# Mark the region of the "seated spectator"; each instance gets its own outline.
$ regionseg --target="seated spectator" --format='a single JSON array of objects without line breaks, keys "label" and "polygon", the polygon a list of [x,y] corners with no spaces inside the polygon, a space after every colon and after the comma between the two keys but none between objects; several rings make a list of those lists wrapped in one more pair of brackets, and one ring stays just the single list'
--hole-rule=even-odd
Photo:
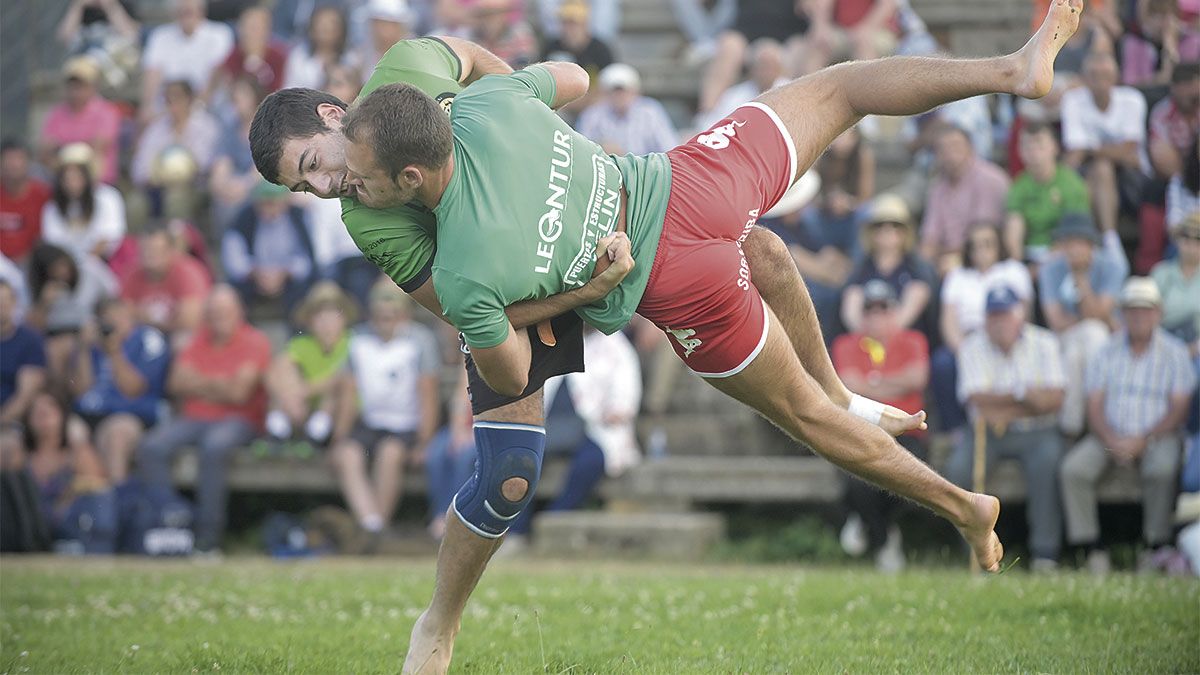
[{"label": "seated spectator", "polygon": [[369,79],[377,63],[386,51],[398,41],[413,37],[412,29],[415,24],[416,17],[405,0],[369,0],[365,7],[365,14],[369,28],[369,43],[361,43],[354,58],[362,73],[363,82]]},{"label": "seated spectator", "polygon": [[630,66],[617,63],[607,67],[600,73],[599,81],[603,98],[582,112],[576,126],[580,133],[599,144],[610,154],[646,154],[654,152],[664,152],[678,144],[678,135],[663,105],[655,99],[641,95],[641,81],[636,70]]},{"label": "seated spectator", "polygon": [[331,281],[323,281],[313,286],[296,311],[292,322],[303,332],[289,340],[283,353],[273,359],[265,384],[272,404],[266,419],[266,430],[276,441],[290,441],[297,432],[302,432],[306,440],[317,447],[325,447],[333,430],[333,424],[345,387],[341,386],[339,376],[346,367],[349,350],[349,333],[346,327],[357,320],[357,309],[351,299]]},{"label": "seated spectator", "polygon": [[512,0],[478,0],[474,7],[474,25],[472,39],[486,49],[496,55],[515,69],[520,69],[534,62],[538,54],[538,44],[532,30],[519,14],[514,12]]},{"label": "seated spectator", "polygon": [[546,61],[562,61],[575,63],[589,73],[590,85],[588,93],[567,106],[570,112],[579,112],[587,109],[597,101],[601,83],[599,79],[601,72],[614,63],[614,57],[610,45],[593,35],[589,26],[589,3],[585,0],[563,0],[559,2],[547,2],[543,0],[542,6],[557,4],[557,11],[562,33],[556,32],[541,52],[541,60]]},{"label": "seated spectator", "polygon": [[307,291],[313,280],[315,269],[312,245],[304,220],[304,211],[288,203],[290,193],[286,187],[275,185],[262,180],[252,191],[252,205],[241,212],[222,238],[222,259],[228,280],[238,291],[244,303],[249,305],[264,301],[281,302],[284,311],[290,313]]},{"label": "seated spectator", "polygon": [[82,327],[82,323],[102,299],[116,295],[119,290],[119,282],[103,262],[92,256],[75,256],[71,252],[52,244],[42,243],[36,247],[30,256],[28,274],[31,303],[27,315],[28,320],[39,329],[47,333],[77,333]]},{"label": "seated spectator", "polygon": [[45,183],[33,177],[30,172],[30,154],[28,148],[15,139],[7,138],[0,145],[0,253],[18,263],[22,262],[41,237],[41,216],[43,207],[50,198],[52,190]]},{"label": "seated spectator", "polygon": [[816,166],[822,187],[816,203],[803,211],[796,226],[792,225],[793,218],[786,217],[765,223],[787,243],[812,298],[825,340],[832,340],[839,331],[838,310],[842,292],[859,256],[859,222],[864,218],[874,191],[875,168],[873,151],[861,139],[856,126],[839,135],[817,161]]},{"label": "seated spectator", "polygon": [[339,64],[335,64],[328,69],[327,77],[321,86],[322,90],[335,96],[344,101],[355,101],[364,84],[358,68]]},{"label": "seated spectator", "polygon": [[[76,418],[72,418],[60,400],[45,391],[36,395],[22,421],[24,442],[21,463],[30,473],[37,487],[43,515],[54,539],[58,541],[85,539],[79,552],[114,553],[116,526],[115,506],[103,468],[91,445],[86,426]],[[104,504],[99,511],[86,514],[91,520],[85,532],[73,520],[78,517],[81,497],[98,494]]]},{"label": "seated spectator", "polygon": [[941,277],[951,269],[962,264],[962,254],[968,227],[975,222],[1003,222],[1005,199],[1009,190],[1009,180],[1004,171],[990,161],[976,156],[966,132],[952,126],[945,128],[937,139],[935,160],[937,172],[929,188],[921,230],[921,255],[935,265]]},{"label": "seated spectator", "polygon": [[[723,92],[736,82],[741,73],[745,60],[747,46],[762,38],[769,38],[784,45],[792,54],[799,49],[807,24],[802,3],[761,1],[738,2],[734,27],[721,33],[717,40],[716,51],[702,78],[698,109],[698,115],[707,114],[714,109]],[[785,76],[791,75],[795,64],[790,64],[785,70]]]},{"label": "seated spectator", "polygon": [[100,76],[99,66],[89,56],[78,56],[68,60],[62,69],[65,83],[63,101],[54,106],[47,115],[41,131],[42,162],[47,166],[53,166],[55,156],[66,146],[77,143],[87,144],[99,158],[96,180],[112,185],[119,179],[118,148],[123,116],[120,107],[98,94],[96,84]]},{"label": "seated spectator", "polygon": [[313,255],[319,277],[331,280],[351,295],[360,306],[366,306],[370,289],[378,279],[380,269],[364,256],[343,224],[340,200],[328,200],[306,195],[302,197],[293,197],[303,208],[313,250]]},{"label": "seated spectator", "polygon": [[[1062,515],[1057,470],[1063,446],[1056,424],[1057,413],[1062,402],[1066,380],[1056,339],[1050,331],[1028,323],[1024,304],[1013,290],[999,285],[987,292],[985,328],[966,337],[959,351],[959,398],[968,408],[972,421],[986,426],[986,458],[989,472],[996,459],[1020,460],[1027,494],[1026,509],[1033,571],[1040,572],[1056,569],[1062,539]],[[975,452],[973,434],[960,434],[945,464],[945,477],[963,488],[971,487]]]},{"label": "seated spectator", "polygon": [[271,12],[266,6],[251,5],[243,9],[238,19],[235,44],[222,64],[214,71],[207,84],[205,99],[211,103],[219,102],[228,95],[228,91],[233,82],[241,76],[250,76],[268,94],[282,88],[287,57],[286,47],[274,40],[271,35]]},{"label": "seated spectator", "polygon": [[[1193,214],[1200,212],[1200,162],[1186,162],[1182,168],[1182,172],[1173,176],[1168,186],[1166,196],[1166,224],[1169,232],[1177,227]],[[1189,149],[1188,157],[1200,157],[1200,144],[1195,139]]]},{"label": "seated spectator", "polygon": [[863,286],[872,279],[883,279],[889,283],[900,299],[896,317],[900,327],[919,330],[928,336],[933,329],[930,307],[933,289],[936,284],[934,270],[914,252],[916,236],[911,216],[903,201],[891,194],[884,194],[875,198],[868,216],[860,230],[865,257],[858,263],[843,294],[841,312],[843,327],[850,332],[861,331],[863,312]]},{"label": "seated spectator", "polygon": [[213,219],[218,231],[225,231],[232,221],[250,202],[250,193],[261,180],[261,176],[254,165],[249,144],[249,125],[264,96],[264,91],[253,78],[242,76],[231,83],[230,97],[234,114],[233,119],[227,120],[216,152],[209,183],[212,200]]},{"label": "seated spectator", "polygon": [[582,433],[571,453],[571,462],[562,492],[543,509],[527,508],[514,520],[506,538],[506,547],[519,550],[527,541],[535,513],[577,510],[590,498],[600,480],[606,476],[619,476],[640,462],[640,451],[635,430],[635,423],[642,396],[642,375],[637,353],[623,333],[605,335],[589,326],[584,327],[585,371],[554,378],[546,383],[547,421],[576,416],[582,424]]},{"label": "seated spectator", "polygon": [[75,143],[62,148],[58,155],[58,163],[51,201],[45,204],[42,215],[43,237],[45,241],[62,247],[81,257],[90,255],[103,260],[110,258],[126,234],[125,200],[116,188],[98,181],[95,174],[96,156],[91,147],[83,143]]},{"label": "seated spectator", "polygon": [[133,306],[126,300],[115,298],[103,301],[97,306],[96,321],[85,329],[83,343],[77,354],[71,386],[76,410],[95,433],[96,446],[103,460],[108,480],[114,485],[122,484],[128,476],[132,460],[145,430],[154,426],[166,401],[166,379],[170,356],[170,348],[165,336],[155,328],[137,324]]},{"label": "seated spectator", "polygon": [[1144,176],[1142,167],[1145,150],[1146,103],[1142,93],[1130,87],[1117,86],[1116,62],[1111,54],[1093,53],[1086,59],[1083,74],[1083,86],[1063,94],[1062,109],[1063,145],[1066,151],[1064,161],[1083,175],[1087,182],[1094,214],[1102,232],[1115,231],[1119,212],[1133,213],[1140,202]]},{"label": "seated spectator", "polygon": [[203,326],[173,362],[168,375],[167,390],[179,403],[178,415],[153,427],[145,436],[137,452],[140,474],[149,485],[167,487],[173,485],[171,466],[180,449],[194,447],[198,452],[199,467],[196,484],[195,550],[203,552],[218,550],[225,531],[228,464],[233,450],[253,439],[261,427],[266,404],[262,381],[270,362],[271,349],[268,337],[244,321],[243,311],[236,292],[228,286],[220,285],[214,288],[207,301]]},{"label": "seated spectator", "polygon": [[1086,185],[1076,172],[1059,162],[1059,146],[1053,130],[1049,125],[1037,122],[1024,125],[1020,133],[1020,152],[1024,170],[1013,183],[1007,195],[1004,239],[1007,251],[1014,259],[1041,264],[1049,254],[1052,242],[1052,233],[1066,212],[1086,212],[1091,208]]},{"label": "seated spectator", "polygon": [[1151,275],[1162,295],[1162,326],[1164,330],[1187,343],[1191,347],[1193,359],[1200,354],[1200,273],[1200,210],[1195,212],[1172,230],[1178,253],[1175,259],[1161,262],[1152,269]]},{"label": "seated spectator", "polygon": [[1038,287],[1040,302],[1048,326],[1058,336],[1062,349],[1063,365],[1067,374],[1066,396],[1061,407],[1061,426],[1066,435],[1077,435],[1083,431],[1086,403],[1083,385],[1086,366],[1107,339],[1115,320],[1113,310],[1128,268],[1117,262],[1111,251],[1101,248],[1101,239],[1089,215],[1082,213],[1066,214],[1053,234],[1057,250],[1039,270]]},{"label": "seated spectator", "polygon": [[[607,43],[612,44],[618,39],[621,25],[621,0],[587,0],[581,3],[586,11],[583,16],[588,32]],[[546,39],[555,40],[561,38],[568,30],[567,26],[566,8],[573,4],[573,0],[536,0],[538,19],[542,34]],[[527,2],[526,7],[533,3]]]},{"label": "seated spectator", "polygon": [[1062,464],[1061,479],[1069,543],[1083,546],[1088,552],[1087,567],[1095,573],[1106,574],[1111,566],[1107,551],[1101,546],[1096,490],[1100,478],[1113,463],[1124,466],[1137,465],[1142,478],[1143,538],[1150,554],[1172,542],[1172,516],[1182,452],[1182,434],[1196,382],[1186,345],[1160,328],[1163,302],[1154,281],[1140,276],[1128,279],[1120,295],[1125,330],[1113,336],[1090,362],[1087,375],[1089,434],[1071,449]]},{"label": "seated spectator", "polygon": [[437,374],[438,364],[437,346],[431,331],[410,319],[411,300],[388,279],[381,277],[371,291],[368,323],[355,331],[350,339],[348,371],[353,389],[347,400],[358,404],[344,406],[338,421],[331,457],[344,498],[362,529],[377,536],[390,522],[400,498],[406,464],[420,464],[421,453],[437,428],[439,403]]},{"label": "seated spectator", "polygon": [[139,114],[143,125],[147,125],[164,110],[163,94],[171,93],[165,84],[183,81],[188,84],[189,92],[203,92],[208,85],[213,72],[224,62],[234,45],[233,33],[227,25],[206,19],[207,0],[172,0],[175,21],[157,27],[150,31],[142,57],[142,90]]},{"label": "seated spectator", "polygon": [[761,38],[750,45],[747,54],[749,78],[723,91],[710,110],[696,114],[694,125],[698,130],[710,129],[740,106],[751,101],[770,89],[786,81],[784,77],[784,51],[779,42],[769,38]]},{"label": "seated spectator", "polygon": [[430,35],[443,35],[470,40],[472,33],[472,10],[473,0],[433,0]]},{"label": "seated spectator", "polygon": [[18,311],[17,298],[11,285],[6,280],[0,280],[0,423],[10,424],[24,419],[35,397],[43,390],[46,380],[46,358],[43,338],[38,332],[21,323]]},{"label": "seated spectator", "polygon": [[712,58],[717,48],[717,38],[733,26],[738,10],[738,0],[672,0],[672,6],[679,28],[689,42],[684,62],[690,66],[697,66]]},{"label": "seated spectator", "polygon": [[352,65],[356,63],[354,55],[348,47],[346,18],[342,9],[334,5],[323,5],[312,10],[304,40],[291,49],[287,57],[283,81],[284,88],[299,87],[318,89],[324,85],[329,68],[336,65]]},{"label": "seated spectator", "polygon": [[[877,278],[865,284],[862,331],[839,336],[834,342],[831,356],[838,375],[851,391],[913,414],[924,409],[924,391],[930,379],[928,341],[918,332],[902,328],[897,321],[898,299],[892,287]],[[874,554],[877,570],[896,573],[905,567],[900,531],[895,522],[903,501],[861,480],[847,476],[846,504],[853,514],[843,530],[843,542],[847,537],[860,539],[866,546],[852,547],[851,555]],[[927,454],[922,434],[904,434],[897,439],[902,446],[924,460]]]},{"label": "seated spectator", "polygon": [[150,228],[139,237],[139,265],[121,281],[121,296],[133,305],[138,322],[158,329],[169,337],[174,346],[184,344],[200,326],[205,298],[209,295],[212,282],[208,270],[194,258],[174,248],[171,235],[166,226],[159,225]]},{"label": "seated spectator", "polygon": [[896,49],[898,28],[895,0],[815,0],[808,3],[808,17],[811,25],[805,37],[805,53],[803,74],[812,73],[834,62],[848,59],[867,60],[889,55]]},{"label": "seated spectator", "polygon": [[140,186],[153,185],[187,184],[198,175],[207,175],[212,163],[221,133],[220,126],[214,117],[196,104],[194,90],[186,80],[170,81],[165,86],[166,112],[151,123],[142,135],[136,147],[130,169],[133,182]]},{"label": "seated spectator", "polygon": [[1194,24],[1190,27],[1180,19],[1182,3],[1177,0],[1141,0],[1134,4],[1135,19],[1121,38],[1122,83],[1145,90],[1164,86],[1173,81],[1174,71],[1182,61],[1194,60],[1200,56],[1200,37]]},{"label": "seated spectator", "polygon": [[16,299],[16,310],[17,316],[23,316],[25,310],[29,304],[29,298],[27,285],[24,273],[12,260],[0,253],[0,281],[7,283],[12,290]]},{"label": "seated spectator", "polygon": [[957,397],[957,356],[964,340],[971,334],[983,328],[985,321],[985,302],[989,289],[1002,285],[1012,290],[1029,311],[1032,305],[1033,289],[1030,274],[1025,265],[1009,258],[998,227],[988,223],[978,223],[969,229],[964,253],[965,265],[950,271],[941,287],[940,323],[942,344],[934,353],[932,364],[933,389],[943,430],[952,432],[966,423],[965,413]]},{"label": "seated spectator", "polygon": [[56,36],[71,56],[85,55],[101,66],[106,82],[115,89],[122,88],[136,69],[140,58],[141,26],[137,19],[136,3],[132,0],[72,0],[56,29]]},{"label": "seated spectator", "polygon": [[440,541],[444,536],[449,508],[454,496],[472,475],[477,457],[467,380],[464,372],[449,404],[447,424],[433,436],[426,450],[426,472],[428,484],[428,497],[431,516],[428,531],[433,538]]},{"label": "seated spectator", "polygon": [[1200,62],[1189,62],[1176,67],[1172,76],[1168,96],[1157,102],[1150,111],[1148,151],[1151,164],[1158,176],[1167,179],[1197,165],[1197,154],[1193,151],[1200,132]]}]

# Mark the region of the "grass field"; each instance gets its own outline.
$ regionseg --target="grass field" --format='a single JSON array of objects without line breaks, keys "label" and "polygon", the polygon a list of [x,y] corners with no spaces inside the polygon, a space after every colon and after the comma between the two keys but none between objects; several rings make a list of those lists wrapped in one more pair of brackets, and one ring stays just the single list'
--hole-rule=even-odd
[{"label": "grass field", "polygon": [[[1086,672],[1171,673],[1200,672],[1200,582],[1118,575],[1102,581],[1078,574],[1038,577],[1016,572],[985,579],[943,569],[885,577],[862,568],[753,567],[513,561],[490,570],[469,607],[457,648],[454,673],[492,673],[979,672]],[[161,672],[389,673],[398,671],[412,623],[431,592],[432,561],[328,560],[288,563],[236,558],[217,563],[5,558],[0,563],[0,673]]]}]

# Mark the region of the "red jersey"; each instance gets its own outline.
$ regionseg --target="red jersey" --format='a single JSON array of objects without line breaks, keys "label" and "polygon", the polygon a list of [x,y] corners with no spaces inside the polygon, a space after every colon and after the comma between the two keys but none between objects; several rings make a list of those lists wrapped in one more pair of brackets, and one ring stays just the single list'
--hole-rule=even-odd
[{"label": "red jersey", "polygon": [[51,198],[51,187],[40,181],[29,179],[19,192],[10,193],[0,183],[0,253],[13,260],[20,260],[29,252],[41,237],[41,215],[44,204]]},{"label": "red jersey", "polygon": [[159,280],[149,277],[140,266],[134,268],[122,281],[122,297],[134,304],[146,322],[160,328],[170,328],[175,315],[176,306],[184,299],[206,297],[211,287],[211,277],[202,264],[186,254],[177,253],[172,261],[165,276]]},{"label": "red jersey", "polygon": [[243,323],[229,340],[222,344],[215,343],[208,329],[201,329],[178,357],[178,363],[187,366],[208,377],[232,378],[245,368],[250,368],[260,377],[260,381],[247,403],[239,406],[217,403],[201,398],[184,399],[181,406],[181,414],[195,420],[215,421],[233,416],[241,416],[251,424],[260,427],[266,411],[267,397],[261,382],[261,377],[267,371],[271,357],[271,346],[268,338],[261,332],[249,324]]},{"label": "red jersey", "polygon": [[[928,364],[929,358],[928,342],[922,333],[912,330],[901,330],[885,343],[880,343],[860,333],[846,334],[838,337],[833,344],[832,359],[837,373],[856,373],[865,378],[894,376],[917,364]],[[924,408],[923,390],[918,390],[897,398],[880,401],[909,413],[915,413]]]},{"label": "red jersey", "polygon": [[264,58],[248,58],[240,47],[234,47],[220,68],[232,78],[236,78],[244,73],[253,76],[268,94],[275,91],[282,87],[287,54],[284,48],[273,41],[267,48]]}]

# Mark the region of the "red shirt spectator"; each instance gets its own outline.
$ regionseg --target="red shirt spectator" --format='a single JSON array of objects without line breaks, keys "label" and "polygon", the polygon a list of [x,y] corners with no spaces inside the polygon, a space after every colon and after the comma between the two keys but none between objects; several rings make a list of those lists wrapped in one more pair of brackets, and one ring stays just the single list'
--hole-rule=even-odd
[{"label": "red shirt spectator", "polygon": [[163,228],[144,234],[139,242],[140,264],[122,280],[122,297],[134,303],[140,321],[155,327],[177,339],[197,328],[201,318],[203,302],[211,287],[211,277],[203,265],[188,255],[177,251],[172,247],[170,236]]},{"label": "red shirt spectator", "polygon": [[[190,367],[208,377],[232,378],[248,369],[261,377],[269,366],[271,358],[271,347],[269,339],[262,332],[243,322],[236,328],[228,339],[223,341],[216,340],[212,331],[208,328],[201,329],[192,341],[178,357],[178,365]],[[256,427],[261,427],[266,410],[267,398],[260,380],[248,401],[236,406],[198,397],[186,398],[182,401],[180,413],[190,419],[206,421],[219,421],[232,416],[240,416]]]},{"label": "red shirt spectator", "polygon": [[30,157],[27,148],[14,141],[5,141],[0,148],[0,253],[9,258],[18,261],[24,258],[41,237],[41,215],[44,204],[49,200],[51,193],[49,186],[30,177],[29,171]]},{"label": "red shirt spectator", "polygon": [[928,340],[919,332],[899,327],[896,318],[897,299],[894,291],[885,281],[873,280],[864,286],[864,308],[863,331],[839,336],[833,343],[832,358],[836,371],[852,391],[912,414],[924,409],[924,390],[928,382],[929,368]]},{"label": "red shirt spectator", "polygon": [[122,116],[120,108],[97,93],[95,83],[100,74],[98,67],[90,57],[77,57],[68,61],[64,68],[66,87],[63,101],[52,108],[47,116],[42,129],[42,145],[48,157],[68,144],[82,142],[92,147],[101,159],[96,176],[104,183],[114,184],[118,177],[118,141]]}]

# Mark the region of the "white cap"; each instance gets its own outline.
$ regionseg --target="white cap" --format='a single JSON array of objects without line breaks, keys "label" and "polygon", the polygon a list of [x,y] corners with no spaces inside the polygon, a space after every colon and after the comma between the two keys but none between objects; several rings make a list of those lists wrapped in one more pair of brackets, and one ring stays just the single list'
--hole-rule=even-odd
[{"label": "white cap", "polygon": [[602,87],[608,90],[622,88],[641,91],[640,76],[632,66],[621,63],[614,63],[604,68],[599,74],[599,82]]},{"label": "white cap", "polygon": [[1162,302],[1161,295],[1156,283],[1153,279],[1146,277],[1130,277],[1124,285],[1120,298],[1122,307],[1158,308]]},{"label": "white cap", "polygon": [[368,19],[382,20],[410,25],[413,23],[414,15],[406,0],[370,0],[366,8],[366,15]]}]

